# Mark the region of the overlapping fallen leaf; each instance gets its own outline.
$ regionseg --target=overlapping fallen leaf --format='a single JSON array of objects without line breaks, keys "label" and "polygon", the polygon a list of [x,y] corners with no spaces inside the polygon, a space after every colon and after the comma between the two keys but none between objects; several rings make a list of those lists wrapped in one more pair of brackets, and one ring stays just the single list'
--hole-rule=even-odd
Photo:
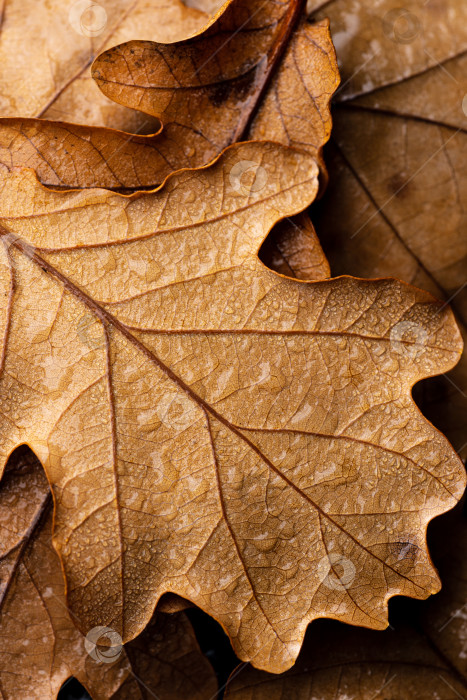
[{"label": "overlapping fallen leaf", "polygon": [[[204,164],[232,142],[246,138],[270,140],[301,148],[320,158],[323,144],[329,139],[331,124],[328,103],[339,81],[327,21],[316,24],[308,23],[301,13],[303,2],[292,0],[262,3],[259,7],[251,0],[234,0],[201,36],[174,44],[134,41],[113,48],[98,56],[93,66],[93,77],[104,94],[123,105],[159,117],[164,125],[165,139],[186,150],[190,165]],[[269,79],[275,70],[277,74],[271,84]],[[186,155],[181,157],[180,165],[186,164]]]},{"label": "overlapping fallen leaf", "polygon": [[[457,1],[404,4],[404,12],[393,2],[380,3],[377,11],[365,0],[357,2],[351,15],[346,15],[343,3],[337,0],[326,5],[323,13],[330,16],[342,72],[343,89],[337,95],[334,116],[335,127],[327,158],[330,171],[330,185],[322,202],[311,214],[331,264],[333,274],[350,273],[361,277],[396,276],[425,289],[452,304],[465,336],[467,288],[466,192],[467,118],[465,69],[467,42],[467,5]],[[448,436],[458,451],[466,457],[467,379],[467,360],[465,354],[457,368],[425,389],[423,409]],[[361,50],[366,27],[371,27],[372,38],[366,53]]]},{"label": "overlapping fallen leaf", "polygon": [[[7,169],[17,166],[33,167],[42,183],[50,186],[140,189],[157,186],[174,170],[207,164],[226,147],[241,138],[271,140],[304,149],[320,159],[323,144],[329,139],[331,126],[329,101],[338,83],[338,76],[328,23],[310,24],[300,17],[301,3],[297,0],[267,1],[257,11],[252,0],[233,0],[205,32],[188,40],[167,44],[137,40],[115,47],[104,53],[94,62],[93,75],[102,91],[116,102],[161,119],[164,127],[159,134],[144,137],[115,131],[116,123],[109,123],[114,129],[99,129],[51,121],[15,118],[1,120],[2,164]],[[270,85],[270,80],[276,69],[277,75]]]},{"label": "overlapping fallen leaf", "polygon": [[[304,209],[316,192],[318,169],[312,157],[275,144],[251,143],[231,147],[211,168],[174,174],[159,192],[126,197],[105,191],[51,192],[38,184],[33,174],[15,174],[3,180],[0,219],[7,248],[3,263],[5,352],[2,379],[2,454],[6,457],[16,445],[26,441],[44,464],[56,498],[56,542],[68,581],[68,601],[83,630],[102,624],[113,627],[127,641],[144,629],[161,594],[169,590],[195,603],[222,623],[240,657],[272,671],[283,671],[293,663],[309,620],[323,615],[378,628],[386,626],[386,599],[398,593],[424,598],[440,586],[425,549],[425,527],[433,516],[453,506],[462,493],[465,471],[445,439],[425,421],[411,399],[411,386],[421,378],[449,369],[458,359],[462,345],[450,312],[428,295],[394,280],[366,281],[343,278],[311,285],[277,276],[257,260],[258,247],[278,218]],[[262,190],[239,188],[233,174],[243,161],[255,162],[267,174]],[[356,575],[343,590],[327,585],[326,576],[336,553],[351,561]],[[402,338],[397,329],[415,322],[425,330],[423,343]]]},{"label": "overlapping fallen leaf", "polygon": [[[104,93],[129,108],[138,109],[162,120],[163,129],[150,137],[80,125],[16,118],[0,120],[0,164],[7,170],[20,166],[32,167],[43,184],[51,186],[140,189],[160,184],[168,174],[180,168],[205,165],[233,141],[251,139],[272,140],[306,150],[319,159],[324,183],[326,174],[321,154],[331,130],[329,103],[339,79],[327,21],[311,24],[299,17],[304,3],[299,0],[267,1],[258,8],[253,0],[236,0],[226,4],[222,13],[203,34],[171,45],[145,41],[132,41],[105,52],[94,63],[93,74]],[[282,272],[292,272],[293,276],[320,279],[329,277],[329,268],[308,216],[304,215],[284,223],[271,238],[262,258]],[[307,252],[304,259],[297,255],[297,249]]]},{"label": "overlapping fallen leaf", "polygon": [[99,649],[96,645],[103,633],[105,643],[105,629],[86,640],[75,627],[69,615],[65,599],[63,578],[58,557],[52,546],[52,499],[42,466],[29,450],[22,448],[11,457],[0,491],[0,571],[1,577],[0,600],[0,684],[2,700],[30,699],[53,700],[62,685],[73,674],[91,694],[94,700],[140,700],[157,696],[162,700],[179,700],[182,696],[197,700],[210,700],[216,694],[216,682],[212,669],[199,650],[189,623],[182,613],[171,615],[158,614],[139,638],[123,649],[119,646]]},{"label": "overlapping fallen leaf", "polygon": [[445,700],[457,700],[466,696],[467,686],[437,650],[418,632],[407,625],[399,624],[397,628],[381,632],[355,629],[321,621],[311,627],[301,655],[293,669],[286,673],[278,676],[248,668],[233,673],[225,695],[225,700],[290,700],[333,700],[342,698],[356,700],[367,700],[383,698],[402,700],[428,699]]},{"label": "overlapping fallen leaf", "polygon": [[[437,566],[443,578],[443,588],[439,595],[429,601],[421,618],[421,627],[430,644],[438,649],[447,662],[463,681],[464,685],[463,693],[467,695],[467,665],[466,661],[467,641],[467,621],[465,607],[467,596],[467,577],[465,552],[467,547],[467,515],[465,498],[463,503],[442,519],[432,531],[433,552]],[[456,536],[452,537],[453,532]]]}]

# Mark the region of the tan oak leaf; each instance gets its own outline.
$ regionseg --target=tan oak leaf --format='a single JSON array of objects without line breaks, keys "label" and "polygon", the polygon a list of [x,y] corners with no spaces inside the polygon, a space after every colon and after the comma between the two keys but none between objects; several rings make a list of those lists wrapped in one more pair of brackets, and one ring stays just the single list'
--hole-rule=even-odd
[{"label": "tan oak leaf", "polygon": [[[94,74],[104,93],[127,107],[141,110],[162,120],[164,129],[153,135],[133,135],[112,129],[20,118],[0,120],[0,167],[7,171],[19,165],[33,168],[44,185],[66,187],[103,187],[115,189],[137,189],[158,185],[172,172],[180,168],[204,165],[235,140],[269,140],[304,149],[320,160],[323,185],[327,179],[321,153],[331,131],[330,100],[339,80],[328,21],[312,24],[300,15],[304,3],[297,0],[266,1],[259,6],[252,0],[235,0],[226,4],[219,16],[204,33],[189,40],[168,44],[134,40],[105,52],[95,61]],[[285,223],[271,235],[261,258],[269,264],[278,264],[277,270],[299,277],[313,275],[314,280],[329,277],[329,268],[309,218],[303,215]]]},{"label": "tan oak leaf", "polygon": [[[450,310],[428,294],[395,280],[360,280],[348,277],[309,284],[277,275],[258,261],[257,251],[274,223],[305,208],[317,191],[318,167],[311,157],[280,145],[254,142],[232,146],[210,168],[174,174],[159,191],[122,196],[103,190],[52,192],[39,184],[31,172],[13,173],[2,181],[0,220],[6,249],[2,265],[4,353],[1,378],[1,453],[5,459],[18,444],[28,443],[44,464],[56,501],[54,542],[64,565],[69,603],[84,632],[98,624],[111,626],[127,641],[144,629],[161,595],[170,591],[192,602],[217,619],[227,631],[239,657],[277,673],[293,665],[308,622],[324,616],[379,629],[387,625],[387,599],[402,594],[423,599],[440,587],[426,549],[426,523],[455,504],[465,485],[465,471],[445,438],[426,421],[413,402],[410,389],[420,379],[452,368],[463,347]],[[237,176],[243,162],[256,163],[248,188]]]}]

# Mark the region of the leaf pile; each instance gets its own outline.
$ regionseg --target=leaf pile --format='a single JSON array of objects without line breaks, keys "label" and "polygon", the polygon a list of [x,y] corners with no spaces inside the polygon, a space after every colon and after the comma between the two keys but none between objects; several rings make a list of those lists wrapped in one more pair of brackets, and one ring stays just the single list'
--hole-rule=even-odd
[{"label": "leaf pile", "polygon": [[[0,46],[4,68],[0,128],[0,338],[0,463],[5,470],[0,485],[0,696],[53,698],[72,675],[96,698],[213,699],[218,691],[214,672],[199,647],[184,609],[195,605],[223,625],[238,658],[255,666],[232,677],[226,695],[233,700],[273,697],[376,697],[394,670],[398,697],[421,698],[427,679],[443,700],[466,691],[455,636],[427,643],[444,601],[413,624],[405,619],[397,633],[399,647],[415,646],[412,658],[396,648],[390,631],[359,631],[342,623],[381,630],[388,625],[388,600],[396,595],[424,599],[441,588],[425,542],[428,522],[456,505],[465,487],[465,469],[446,438],[422,414],[411,396],[417,381],[450,371],[462,356],[464,276],[462,119],[455,110],[462,89],[465,10],[453,0],[442,10],[434,0],[407,12],[384,0],[376,21],[370,2],[360,0],[350,15],[344,3],[290,0],[206,2],[156,2],[48,3],[20,27],[21,4],[11,0],[4,13]],[[432,381],[416,400],[462,451],[460,426],[447,421],[460,400],[439,392],[435,381],[466,387],[463,358],[454,373]],[[20,61],[12,59],[28,36],[31,44]],[[319,617],[335,620],[314,622],[295,667],[308,624]],[[334,94],[336,124],[331,137],[330,101]],[[339,78],[329,19],[341,64],[342,84]],[[462,590],[450,587],[449,600],[461,600]],[[447,302],[452,301],[461,325],[460,333]],[[314,226],[332,263],[333,278]],[[66,22],[72,39],[57,28]],[[429,30],[435,14],[440,30]]]}]

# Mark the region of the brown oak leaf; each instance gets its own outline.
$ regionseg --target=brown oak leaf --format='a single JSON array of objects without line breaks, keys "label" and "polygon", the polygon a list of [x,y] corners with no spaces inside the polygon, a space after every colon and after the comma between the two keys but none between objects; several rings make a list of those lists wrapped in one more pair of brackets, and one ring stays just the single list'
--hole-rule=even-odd
[{"label": "brown oak leaf", "polygon": [[[141,110],[162,120],[164,129],[153,135],[144,136],[80,125],[17,118],[0,120],[0,164],[6,171],[20,165],[34,168],[42,183],[51,186],[139,189],[159,185],[167,175],[180,168],[205,165],[233,141],[251,139],[272,140],[306,150],[320,160],[323,185],[327,177],[321,153],[331,129],[329,103],[339,79],[327,21],[311,24],[300,17],[303,3],[298,0],[266,1],[259,8],[253,0],[236,0],[226,4],[219,16],[204,33],[189,40],[168,44],[145,41],[132,41],[105,52],[95,61],[93,74],[106,94],[127,107]],[[262,254],[262,259],[280,271],[299,277],[313,275],[314,280],[329,277],[329,268],[309,218],[303,215],[287,222],[274,232]],[[300,260],[298,249],[304,252],[305,258]]]},{"label": "brown oak leaf", "polygon": [[312,24],[302,17],[303,2],[297,0],[267,1],[258,6],[251,0],[233,0],[215,22],[201,35],[174,44],[134,41],[115,47],[101,54],[93,64],[93,77],[104,94],[123,105],[160,118],[164,126],[163,134],[167,140],[184,148],[192,166],[206,163],[232,142],[247,139],[273,140],[303,149],[320,159],[323,145],[329,138],[331,127],[329,101],[339,82],[334,52],[327,21]]},{"label": "brown oak leaf", "polygon": [[[239,657],[276,673],[292,666],[309,621],[324,616],[378,629],[387,625],[387,600],[396,594],[424,598],[440,587],[426,550],[426,523],[455,504],[464,489],[465,471],[445,438],[424,419],[411,399],[411,387],[420,379],[452,368],[461,353],[461,341],[450,311],[426,293],[395,280],[359,280],[347,277],[309,284],[277,275],[260,263],[256,254],[266,234],[279,219],[304,209],[318,190],[318,168],[312,157],[277,144],[249,143],[232,146],[210,168],[175,173],[159,191],[122,196],[103,190],[52,192],[39,184],[30,170],[3,178],[0,217],[6,251],[2,266],[4,351],[1,379],[1,450],[4,460],[18,444],[28,443],[44,464],[56,503],[54,543],[63,561],[69,603],[84,632],[98,624],[111,626],[127,641],[144,629],[162,593],[171,592],[190,600],[223,624]],[[244,163],[257,163],[248,186],[238,178]]]},{"label": "brown oak leaf", "polygon": [[67,608],[64,592],[64,582],[59,560],[52,546],[52,502],[48,483],[39,461],[27,448],[21,447],[12,455],[1,484],[0,497],[0,691],[2,700],[16,700],[20,698],[54,700],[60,687],[72,676],[76,677],[96,700],[142,700],[157,697],[161,700],[179,700],[182,696],[197,700],[211,700],[216,692],[216,681],[212,669],[200,652],[189,622],[183,613],[172,615],[158,614],[140,637],[123,648],[113,630],[96,630],[85,639],[73,624]]},{"label": "brown oak leaf", "polygon": [[253,0],[233,0],[205,32],[186,41],[164,44],[146,41],[131,41],[103,53],[94,63],[93,74],[103,91],[126,106],[160,118],[165,126],[158,134],[146,136],[134,135],[104,128],[33,119],[12,118],[1,120],[1,164],[7,170],[20,165],[34,168],[41,182],[47,186],[78,187],[102,186],[111,189],[138,189],[157,186],[175,169],[205,165],[236,140],[256,139],[271,140],[303,149],[320,159],[323,145],[329,138],[331,127],[329,103],[339,79],[327,21],[312,25],[303,19],[294,33],[295,24],[301,19],[299,0],[266,1],[255,13]]}]

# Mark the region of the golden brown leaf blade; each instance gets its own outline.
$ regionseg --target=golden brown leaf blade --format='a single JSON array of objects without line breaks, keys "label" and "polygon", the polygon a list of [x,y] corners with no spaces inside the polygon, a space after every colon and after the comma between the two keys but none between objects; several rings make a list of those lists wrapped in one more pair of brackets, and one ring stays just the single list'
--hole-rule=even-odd
[{"label": "golden brown leaf blade", "polygon": [[[425,548],[425,528],[430,519],[454,505],[464,488],[465,472],[445,439],[422,417],[411,398],[411,386],[421,378],[448,370],[458,359],[462,345],[450,312],[427,294],[392,280],[362,281],[350,278],[307,284],[278,276],[259,263],[256,254],[267,232],[281,216],[294,214],[306,206],[317,189],[318,168],[311,158],[275,144],[247,143],[232,147],[210,168],[174,174],[160,191],[124,197],[103,191],[56,193],[43,188],[28,172],[4,179],[1,217],[3,237],[8,249],[1,275],[6,295],[3,317],[7,342],[1,385],[3,395],[15,395],[15,423],[2,419],[2,454],[26,441],[43,460],[56,497],[56,542],[68,581],[68,599],[84,630],[108,622],[127,640],[145,627],[160,596],[168,590],[193,602],[223,623],[240,657],[275,672],[293,664],[309,620],[323,615],[381,629],[387,622],[386,600],[397,593],[424,598],[439,587]],[[345,586],[328,585],[330,569],[341,554],[349,562]],[[399,542],[410,543],[411,558],[400,560]],[[249,183],[239,177],[248,163]]]},{"label": "golden brown leaf blade", "polygon": [[5,173],[16,167],[28,167],[33,169],[42,183],[48,187],[75,188],[103,187],[116,190],[133,190],[157,187],[172,171],[193,165],[181,144],[166,138],[159,132],[154,135],[135,135],[113,129],[33,119],[0,119],[0,170]]},{"label": "golden brown leaf blade", "polygon": [[391,629],[382,633],[352,629],[326,621],[319,621],[310,626],[300,657],[292,670],[278,677],[240,666],[232,675],[226,693],[227,700],[260,700],[271,697],[279,699],[291,697],[307,700],[318,697],[322,700],[332,700],[336,697],[349,697],[364,700],[374,697],[402,698],[408,700],[419,700],[434,697],[452,700],[465,697],[467,690],[467,669],[465,661],[466,622],[465,618],[466,582],[465,550],[467,531],[465,500],[452,511],[436,521],[430,529],[430,549],[443,581],[441,592],[420,606],[408,605],[401,600],[395,602],[391,612]]}]

